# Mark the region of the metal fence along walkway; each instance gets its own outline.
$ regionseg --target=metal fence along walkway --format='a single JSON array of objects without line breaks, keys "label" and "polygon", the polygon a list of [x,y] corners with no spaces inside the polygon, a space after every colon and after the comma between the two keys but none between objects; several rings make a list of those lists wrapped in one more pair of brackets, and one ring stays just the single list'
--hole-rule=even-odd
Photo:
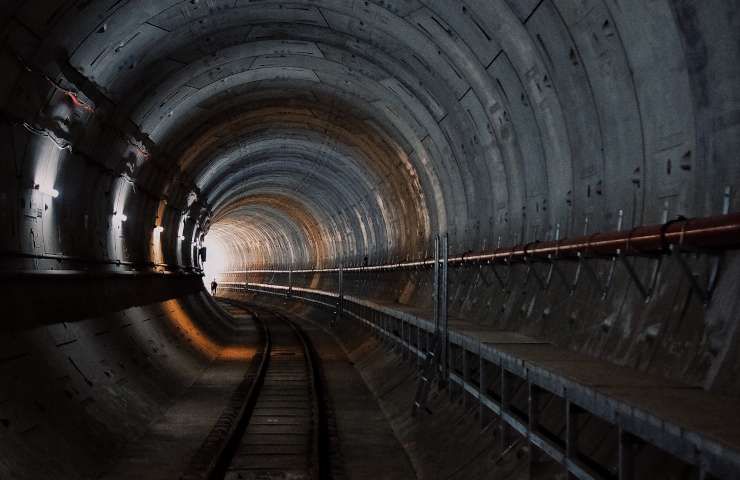
[{"label": "metal fence along walkway", "polygon": [[[635,445],[651,445],[692,467],[701,479],[723,479],[740,478],[740,424],[734,399],[719,398],[698,388],[652,376],[559,348],[551,344],[511,332],[492,332],[469,324],[450,320],[447,381],[452,395],[464,394],[466,402],[478,401],[482,424],[493,414],[522,436],[540,452],[561,464],[571,477],[582,479],[634,478]],[[424,316],[408,311],[398,304],[384,304],[344,295],[344,314],[365,324],[378,334],[422,359],[426,358],[435,334],[435,324]],[[617,467],[602,464],[579,451],[577,425],[590,415],[612,427],[618,450]],[[332,309],[336,309],[337,293],[293,287],[292,298]],[[287,287],[263,284],[249,284],[249,293],[285,296]],[[543,398],[562,407],[558,414],[542,415]],[[232,284],[225,287],[235,291],[245,291],[244,284]]]}]

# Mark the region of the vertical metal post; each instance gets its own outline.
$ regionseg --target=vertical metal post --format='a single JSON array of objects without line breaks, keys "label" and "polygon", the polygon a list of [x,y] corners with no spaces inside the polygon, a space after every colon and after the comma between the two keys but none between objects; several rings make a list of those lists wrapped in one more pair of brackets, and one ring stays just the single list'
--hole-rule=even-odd
[{"label": "vertical metal post", "polygon": [[461,387],[461,392],[463,404],[463,408],[467,409],[468,405],[471,403],[472,399],[470,399],[465,388],[466,386],[471,384],[471,370],[472,370],[470,358],[469,357],[473,354],[469,352],[463,347],[461,347],[462,353],[462,361],[463,383]]},{"label": "vertical metal post", "polygon": [[399,326],[400,326],[399,330],[400,338],[399,343],[401,350],[403,360],[406,360],[408,357],[407,352],[408,354],[408,350],[405,345],[406,337],[406,324],[403,320],[399,320]]},{"label": "vertical metal post", "polygon": [[378,310],[372,308],[371,313],[372,317],[372,321],[375,326],[375,331],[379,341],[382,343],[383,341],[383,336],[380,321]]},{"label": "vertical metal post", "polygon": [[289,299],[292,295],[293,286],[292,275],[292,264],[289,269],[288,276],[288,285],[287,296]]},{"label": "vertical metal post", "polygon": [[437,235],[434,242],[434,257],[433,280],[433,289],[432,293],[433,299],[433,320],[435,328],[435,335],[438,335],[440,330],[439,319],[439,252],[440,254],[439,236]]},{"label": "vertical metal post", "polygon": [[539,463],[543,460],[543,452],[532,442],[532,438],[538,431],[540,422],[539,419],[542,390],[531,382],[527,382],[528,394],[528,425],[527,438],[529,450],[528,460],[529,474],[529,478],[534,478],[535,474],[535,469]]},{"label": "vertical metal post", "polygon": [[620,428],[619,431],[619,469],[618,476],[619,480],[634,480],[636,477],[635,458],[636,448],[640,441],[633,435]]},{"label": "vertical metal post", "polygon": [[[509,378],[508,380],[506,370],[502,362],[499,368],[500,373],[499,382],[501,395],[500,399],[501,417],[509,413],[510,391]],[[499,423],[500,431],[499,445],[501,453],[508,447],[509,439],[509,428],[507,422],[502,419]]]},{"label": "vertical metal post", "polygon": [[373,329],[379,341],[382,343],[383,338],[382,333],[380,329],[378,314],[377,310],[373,309],[370,310],[371,321],[375,328]]},{"label": "vertical metal post", "polygon": [[387,320],[385,314],[381,312],[379,315],[379,320],[381,327],[381,331],[383,336],[383,340],[384,348],[386,348],[389,346],[390,342],[388,335],[388,329]]},{"label": "vertical metal post", "polygon": [[[425,339],[426,351],[428,352],[434,349],[435,341],[436,336],[437,334],[433,332],[425,332]],[[438,365],[438,358],[434,360]],[[437,368],[436,364],[435,366],[435,370]]]},{"label": "vertical metal post", "polygon": [[536,385],[531,382],[527,382],[528,392],[528,406],[529,428],[529,433],[536,433],[539,425],[539,407],[541,390]]},{"label": "vertical metal post", "polygon": [[449,354],[449,340],[448,317],[448,307],[447,303],[448,295],[448,235],[444,234],[442,241],[442,269],[441,276],[442,276],[440,292],[441,299],[440,304],[440,322],[443,326],[444,332],[443,342],[444,348],[443,352],[444,364],[444,381],[449,383],[449,369],[450,365]]},{"label": "vertical metal post", "polygon": [[343,312],[343,265],[340,263],[338,271],[338,290],[336,308],[336,314],[334,322],[335,323],[340,320]]},{"label": "vertical metal post", "polygon": [[[583,411],[580,407],[566,400],[566,468],[568,463],[576,460],[578,456],[578,446],[577,442],[578,436],[578,420]],[[572,479],[576,478],[570,471],[569,469],[566,469],[566,474],[568,479]]]},{"label": "vertical metal post", "polygon": [[[424,352],[424,346],[422,342],[422,329],[417,325],[415,330],[416,332],[416,346],[419,352]],[[421,355],[416,355],[417,361],[417,370],[421,371],[423,364]]]},{"label": "vertical metal post", "polygon": [[485,429],[488,425],[490,421],[490,414],[488,408],[484,403],[484,396],[488,394],[489,383],[488,366],[486,361],[482,355],[480,338],[479,340],[478,349],[479,371],[479,417],[481,430]]}]

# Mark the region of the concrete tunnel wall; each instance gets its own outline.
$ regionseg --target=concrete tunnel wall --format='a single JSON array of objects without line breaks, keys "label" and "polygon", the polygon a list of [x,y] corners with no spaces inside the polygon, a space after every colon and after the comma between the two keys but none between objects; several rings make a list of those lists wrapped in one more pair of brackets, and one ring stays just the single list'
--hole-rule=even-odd
[{"label": "concrete tunnel wall", "polygon": [[[228,322],[217,314],[193,273],[203,266],[196,253],[206,241],[218,271],[296,266],[311,267],[383,262],[427,257],[436,233],[449,234],[451,255],[596,231],[664,221],[675,217],[720,214],[726,189],[739,187],[740,15],[736,2],[717,0],[484,0],[253,2],[215,0],[96,2],[40,1],[0,2],[2,38],[0,87],[0,215],[4,305],[9,305],[0,328],[0,445],[0,473],[31,477],[63,463],[70,476],[91,476],[108,454],[143,430],[153,412],[161,411],[209,357],[195,337],[216,350],[227,343]],[[622,270],[605,300],[591,284],[568,296],[562,287],[540,292],[525,283],[523,271],[515,270],[512,292],[501,292],[485,272],[472,267],[451,272],[451,314],[538,336],[598,356],[735,395],[740,394],[736,286],[740,271],[737,256],[727,255],[714,301],[702,307],[675,266],[662,267],[657,298],[645,306]],[[431,303],[428,272],[351,278],[347,288],[362,295],[426,307]],[[55,447],[70,429],[60,418],[76,419],[74,455]],[[296,283],[333,290],[334,276],[297,277]],[[126,405],[128,422],[121,426],[115,397]],[[138,370],[112,366],[114,357],[123,364],[143,362]],[[48,465],[36,464],[38,450],[50,455]],[[162,387],[155,379],[175,378]]]}]

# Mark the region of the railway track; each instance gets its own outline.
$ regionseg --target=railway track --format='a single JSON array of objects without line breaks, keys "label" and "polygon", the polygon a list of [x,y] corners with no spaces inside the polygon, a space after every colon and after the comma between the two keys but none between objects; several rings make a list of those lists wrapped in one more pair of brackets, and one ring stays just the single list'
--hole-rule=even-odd
[{"label": "railway track", "polygon": [[260,331],[261,343],[242,382],[235,391],[226,408],[186,470],[181,480],[236,480],[278,479],[302,480],[330,478],[325,444],[326,413],[321,398],[321,378],[315,354],[304,332],[292,321],[279,313],[252,305],[229,301],[230,308],[238,307],[251,313]]}]

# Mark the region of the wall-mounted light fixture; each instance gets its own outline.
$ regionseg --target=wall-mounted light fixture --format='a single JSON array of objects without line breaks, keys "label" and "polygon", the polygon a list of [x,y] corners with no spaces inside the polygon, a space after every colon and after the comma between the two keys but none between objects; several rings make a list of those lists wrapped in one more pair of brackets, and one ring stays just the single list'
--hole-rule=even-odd
[{"label": "wall-mounted light fixture", "polygon": [[160,233],[164,231],[164,227],[162,226],[155,226],[154,230],[156,233]]},{"label": "wall-mounted light fixture", "polygon": [[113,212],[113,218],[118,221],[123,222],[127,221],[127,217],[125,214],[116,212]]}]

